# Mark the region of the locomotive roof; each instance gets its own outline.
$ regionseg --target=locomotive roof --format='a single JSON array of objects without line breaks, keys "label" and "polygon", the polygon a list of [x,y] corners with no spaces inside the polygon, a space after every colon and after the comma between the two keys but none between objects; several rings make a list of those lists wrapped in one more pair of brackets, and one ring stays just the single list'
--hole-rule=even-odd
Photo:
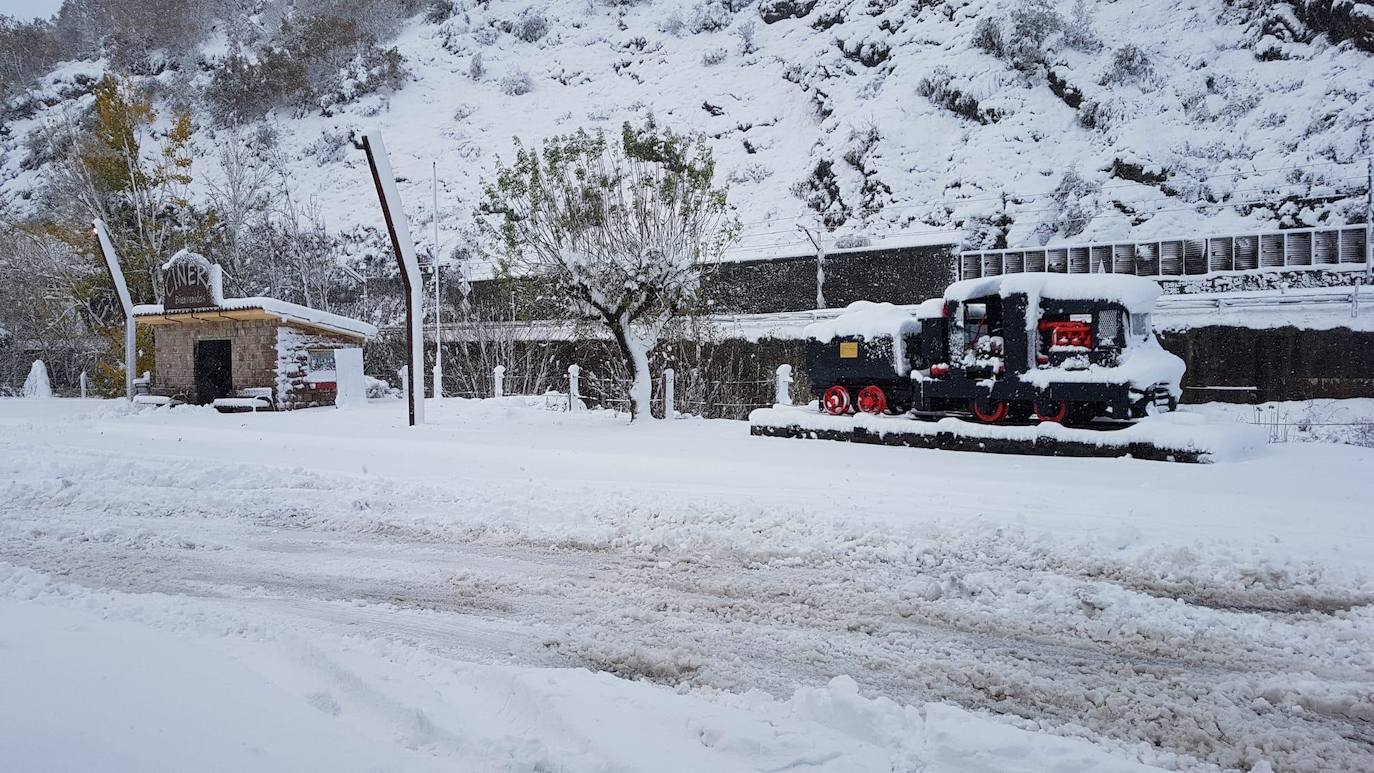
[{"label": "locomotive roof", "polygon": [[1005,275],[964,280],[953,283],[944,292],[945,301],[961,301],[994,295],[1002,297],[1024,293],[1037,303],[1039,299],[1066,300],[1091,300],[1119,303],[1132,313],[1146,313],[1152,309],[1162,290],[1156,282],[1135,275],[1109,274],[1072,275],[1052,273],[1018,273]]}]

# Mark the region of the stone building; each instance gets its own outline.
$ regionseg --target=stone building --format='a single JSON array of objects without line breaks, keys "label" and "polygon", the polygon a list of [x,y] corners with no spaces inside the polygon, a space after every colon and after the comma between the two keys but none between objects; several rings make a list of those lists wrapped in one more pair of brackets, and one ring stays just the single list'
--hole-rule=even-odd
[{"label": "stone building", "polygon": [[166,293],[163,304],[135,306],[135,324],[154,328],[155,365],[148,392],[156,402],[175,401],[212,405],[223,410],[289,409],[334,404],[341,380],[361,389],[361,346],[378,332],[371,324],[276,299],[264,297],[225,299],[220,291],[219,268],[200,256],[183,251],[162,267]]}]

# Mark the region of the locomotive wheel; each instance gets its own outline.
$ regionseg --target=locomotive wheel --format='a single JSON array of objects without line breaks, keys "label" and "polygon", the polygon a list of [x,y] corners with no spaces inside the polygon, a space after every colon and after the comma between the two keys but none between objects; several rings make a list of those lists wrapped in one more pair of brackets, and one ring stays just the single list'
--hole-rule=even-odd
[{"label": "locomotive wheel", "polygon": [[844,415],[849,412],[851,405],[849,391],[841,385],[833,385],[824,392],[821,403],[822,410],[831,415]]},{"label": "locomotive wheel", "polygon": [[857,406],[860,411],[871,414],[885,414],[888,410],[888,401],[885,392],[879,387],[875,385],[868,385],[861,389],[857,398]]},{"label": "locomotive wheel", "polygon": [[999,423],[1006,418],[1009,408],[1006,401],[985,401],[976,399],[971,402],[971,408],[974,415],[980,422],[990,424]]},{"label": "locomotive wheel", "polygon": [[1061,400],[1043,400],[1036,403],[1036,413],[1038,420],[1044,422],[1063,423],[1067,417],[1069,412],[1068,402]]}]

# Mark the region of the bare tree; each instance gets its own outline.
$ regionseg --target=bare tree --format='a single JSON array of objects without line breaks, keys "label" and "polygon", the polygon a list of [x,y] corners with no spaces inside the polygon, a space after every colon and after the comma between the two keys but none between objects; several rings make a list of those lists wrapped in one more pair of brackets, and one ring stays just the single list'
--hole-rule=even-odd
[{"label": "bare tree", "polygon": [[651,387],[649,356],[669,320],[689,306],[697,294],[703,265],[714,260],[738,231],[738,224],[727,214],[726,191],[712,187],[715,163],[704,137],[679,135],[656,126],[652,119],[641,128],[625,124],[619,137],[609,141],[602,133],[579,132],[546,140],[540,153],[518,143],[513,166],[498,165],[495,180],[486,186],[485,211],[500,216],[508,266],[515,273],[546,279],[574,317],[593,317],[607,328],[633,377],[629,393],[632,419],[650,416]]}]

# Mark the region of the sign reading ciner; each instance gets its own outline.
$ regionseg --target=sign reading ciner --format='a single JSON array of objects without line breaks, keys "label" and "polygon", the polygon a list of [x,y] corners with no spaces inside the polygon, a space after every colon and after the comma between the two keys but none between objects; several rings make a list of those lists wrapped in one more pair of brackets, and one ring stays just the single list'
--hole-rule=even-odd
[{"label": "sign reading ciner", "polygon": [[164,309],[169,311],[213,307],[219,305],[220,298],[217,266],[212,265],[206,258],[196,253],[183,250],[175,254],[162,268],[165,291]]}]

